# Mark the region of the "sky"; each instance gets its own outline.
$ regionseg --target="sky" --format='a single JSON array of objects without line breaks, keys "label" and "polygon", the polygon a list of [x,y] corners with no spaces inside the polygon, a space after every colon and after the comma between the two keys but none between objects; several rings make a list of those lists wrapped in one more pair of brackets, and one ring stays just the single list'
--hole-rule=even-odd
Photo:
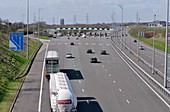
[{"label": "sky", "polygon": [[[65,22],[65,24],[72,24],[75,22],[74,17],[75,14],[76,16],[76,23],[81,23],[86,24],[87,22],[87,14],[88,16],[88,23],[111,23],[112,21],[117,22],[121,22],[121,14],[122,9],[118,6],[123,4],[123,21],[126,22],[136,22],[137,12],[141,22],[146,22],[155,20],[154,19],[154,14],[158,15],[157,16],[156,19],[159,20],[166,20],[166,16],[167,0],[29,0],[30,3],[29,23],[33,23],[35,21],[33,20],[38,21],[38,9],[41,9],[40,14],[40,20],[44,21],[49,24],[53,24],[55,21],[55,24],[59,24],[60,19],[64,18]],[[26,23],[27,15],[27,2],[28,0],[0,0],[0,18],[5,19],[7,19],[12,22],[22,22]]]}]

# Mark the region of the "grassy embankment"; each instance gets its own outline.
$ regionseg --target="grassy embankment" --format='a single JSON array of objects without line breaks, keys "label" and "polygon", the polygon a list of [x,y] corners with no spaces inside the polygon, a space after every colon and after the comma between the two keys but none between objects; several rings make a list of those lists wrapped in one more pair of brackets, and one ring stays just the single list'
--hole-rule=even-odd
[{"label": "grassy embankment", "polygon": [[[43,36],[39,36],[40,39],[49,40],[53,37]],[[35,37],[38,38],[38,36]]]},{"label": "grassy embankment", "polygon": [[[16,94],[18,88],[23,78],[18,79],[16,80],[14,79],[20,72],[25,66],[28,60],[26,57],[26,37],[25,39],[24,46],[24,50],[20,51],[10,51],[9,48],[9,38],[7,35],[0,33],[0,112],[8,112],[11,104]],[[29,39],[29,56],[30,58],[36,48],[38,47],[38,42],[37,40]]]},{"label": "grassy embankment", "polygon": [[[165,31],[166,31],[165,27],[156,27],[155,30],[156,34],[155,39],[155,48],[159,49],[164,51],[165,49]],[[138,30],[138,26],[136,25],[132,25],[134,26],[130,26],[130,30],[129,32],[132,37],[137,38],[138,36],[138,32],[137,34]],[[139,27],[139,32],[152,32],[154,31],[154,27],[150,27],[141,25]],[[153,36],[152,38],[148,38],[140,37],[140,41],[144,42],[149,45],[152,46],[153,44]],[[168,52],[170,52],[170,39],[168,39],[169,45]]]}]

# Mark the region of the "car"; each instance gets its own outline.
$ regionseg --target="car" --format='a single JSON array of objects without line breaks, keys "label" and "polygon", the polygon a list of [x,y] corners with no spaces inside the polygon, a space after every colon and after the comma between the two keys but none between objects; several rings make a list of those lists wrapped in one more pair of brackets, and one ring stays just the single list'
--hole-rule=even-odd
[{"label": "car", "polygon": [[143,46],[139,46],[139,50],[144,50],[144,47]]},{"label": "car", "polygon": [[93,63],[97,63],[98,61],[96,57],[92,57],[90,62]]},{"label": "car", "polygon": [[89,49],[88,48],[87,53],[93,53],[92,50],[93,49]]},{"label": "car", "polygon": [[134,40],[135,44],[137,41],[138,40]]},{"label": "car", "polygon": [[106,55],[106,53],[107,55],[106,50],[102,50],[101,54],[104,55]]},{"label": "car", "polygon": [[67,53],[66,56],[66,58],[72,58],[72,54],[71,53]]},{"label": "car", "polygon": [[70,44],[71,45],[75,45],[72,41]]}]

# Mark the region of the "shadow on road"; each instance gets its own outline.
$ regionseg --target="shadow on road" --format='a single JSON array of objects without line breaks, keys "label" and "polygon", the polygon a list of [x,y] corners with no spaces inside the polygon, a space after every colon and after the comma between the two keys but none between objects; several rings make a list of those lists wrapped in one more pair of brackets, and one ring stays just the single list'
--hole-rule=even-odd
[{"label": "shadow on road", "polygon": [[78,102],[77,109],[78,112],[103,112],[103,111],[100,106],[98,102],[96,101],[94,97],[77,97]]},{"label": "shadow on road", "polygon": [[80,71],[79,70],[69,69],[60,69],[60,72],[62,72],[66,73],[70,81],[71,80],[77,80],[84,79]]}]

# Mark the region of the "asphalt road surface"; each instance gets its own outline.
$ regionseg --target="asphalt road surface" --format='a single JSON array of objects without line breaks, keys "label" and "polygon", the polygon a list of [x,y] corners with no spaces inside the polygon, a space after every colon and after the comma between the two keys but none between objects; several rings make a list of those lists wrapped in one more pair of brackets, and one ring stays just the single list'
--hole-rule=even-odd
[{"label": "asphalt road surface", "polygon": [[[154,92],[133,72],[117,54],[113,49],[108,39],[100,37],[96,37],[80,38],[77,41],[75,37],[71,37],[69,41],[66,37],[60,37],[58,38],[53,38],[50,43],[48,50],[55,50],[59,52],[60,60],[60,69],[67,74],[69,78],[74,91],[78,99],[78,106],[77,108],[78,112],[169,112],[170,108],[162,102]],[[13,112],[37,112],[38,110],[41,112],[50,112],[50,110],[48,84],[47,80],[43,76],[43,82],[42,95],[39,100],[40,91],[41,79],[43,64],[43,60],[46,48],[46,44],[45,42],[37,56],[27,77],[20,94],[18,98],[15,106]],[[100,63],[90,63],[90,58],[97,57]],[[65,57],[68,52],[71,52],[75,58],[70,59],[66,59]],[[92,54],[87,54],[86,52],[89,47],[95,52]],[[109,55],[100,55],[102,49],[105,49]],[[71,41],[75,43],[75,45],[70,45]],[[41,100],[40,105],[38,104]]]}]

